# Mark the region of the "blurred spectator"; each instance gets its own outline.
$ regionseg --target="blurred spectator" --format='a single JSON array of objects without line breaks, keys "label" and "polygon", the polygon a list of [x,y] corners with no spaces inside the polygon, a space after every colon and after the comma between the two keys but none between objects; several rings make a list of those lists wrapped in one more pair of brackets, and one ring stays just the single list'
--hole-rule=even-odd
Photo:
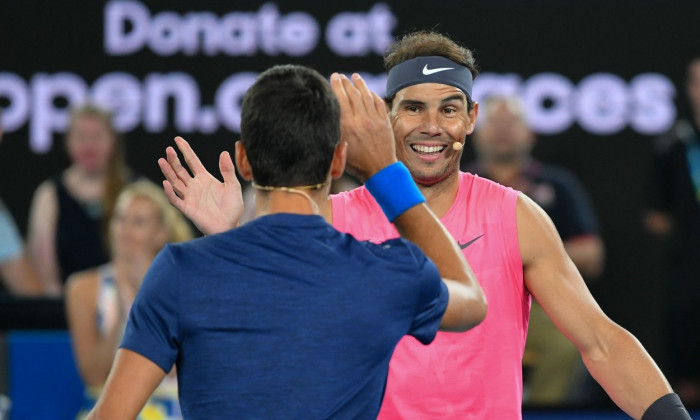
[{"label": "blurred spectator", "polygon": [[690,61],[687,70],[686,90],[690,107],[690,119],[679,119],[671,131],[658,139],[655,144],[654,159],[649,186],[649,210],[645,217],[646,226],[651,232],[670,239],[671,246],[667,270],[667,322],[666,327],[668,348],[669,378],[675,390],[687,405],[700,405],[700,129],[700,55]]},{"label": "blurred spectator", "polygon": [[[111,262],[92,270],[73,274],[67,283],[66,296],[67,315],[74,353],[80,374],[86,386],[86,400],[81,417],[85,415],[94,405],[105,382],[123,333],[129,311],[146,272],[155,256],[164,246],[166,242],[178,242],[192,239],[191,231],[180,212],[170,205],[161,188],[147,181],[138,181],[127,186],[119,196],[113,217],[110,222]],[[170,374],[161,384],[142,413],[144,419],[154,418],[167,419],[179,418],[180,412],[177,402],[177,386],[174,375]]]},{"label": "blurred spectator", "polygon": [[[11,295],[22,296],[36,296],[42,294],[42,287],[24,252],[24,244],[11,214],[0,198],[0,276],[3,286]],[[0,143],[3,135],[2,124],[2,110],[0,107]]]},{"label": "blurred spectator", "polygon": [[[526,123],[524,106],[518,97],[493,97],[482,104],[480,120],[473,138],[478,161],[465,167],[466,171],[485,177],[523,192],[540,205],[548,214],[554,223],[563,241],[565,249],[584,278],[588,280],[597,278],[602,272],[604,261],[604,246],[599,234],[598,224],[588,197],[582,186],[572,173],[563,168],[538,162],[530,154],[537,138]],[[537,303],[533,301],[524,361],[529,370],[525,378],[525,402],[534,405],[553,405],[565,403],[572,394],[577,372],[582,372],[579,353],[576,347],[560,333]]]},{"label": "blurred spectator", "polygon": [[29,225],[29,253],[48,296],[60,296],[66,279],[72,273],[105,263],[109,259],[104,234],[117,195],[129,179],[129,171],[125,166],[121,143],[111,121],[111,115],[93,105],[87,105],[73,111],[66,137],[66,146],[71,163],[70,167],[58,175],[42,183],[35,192],[30,212]]}]

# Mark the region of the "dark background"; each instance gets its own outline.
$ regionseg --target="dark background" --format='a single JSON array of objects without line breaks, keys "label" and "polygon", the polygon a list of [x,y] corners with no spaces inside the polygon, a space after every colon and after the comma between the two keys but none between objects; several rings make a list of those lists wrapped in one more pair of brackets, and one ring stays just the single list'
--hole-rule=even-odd
[{"label": "dark background", "polygon": [[[570,2],[556,0],[524,1],[385,1],[396,18],[394,37],[415,29],[438,29],[474,50],[481,71],[493,73],[517,73],[524,80],[535,74],[551,72],[566,76],[575,85],[587,75],[602,72],[615,74],[627,82],[638,74],[650,72],[663,74],[675,83],[679,115],[684,113],[682,84],[685,64],[700,40],[700,2],[638,0]],[[317,47],[306,57],[270,56],[261,53],[246,57],[193,55],[158,56],[146,48],[127,56],[109,56],[104,49],[104,2],[38,0],[23,2],[0,2],[0,72],[14,73],[28,82],[38,73],[74,72],[90,85],[105,72],[126,71],[141,81],[147,73],[180,71],[192,75],[199,84],[202,104],[212,104],[215,91],[229,74],[244,71],[260,72],[271,65],[289,62],[310,65],[328,76],[332,71],[382,73],[381,57],[374,52],[362,57],[339,57],[326,46],[323,31],[330,18],[343,11],[366,12],[376,3],[364,0],[345,2],[286,1],[275,4],[282,16],[294,10],[309,13],[321,24],[321,36]],[[662,325],[663,277],[662,263],[666,245],[645,233],[641,222],[644,206],[645,180],[651,156],[653,136],[641,135],[629,128],[612,135],[594,135],[575,125],[558,135],[541,136],[534,154],[542,160],[567,166],[577,174],[590,193],[600,220],[607,249],[607,265],[604,277],[590,288],[606,314],[636,335],[663,367],[665,360]],[[28,123],[13,132],[6,132],[0,148],[0,194],[24,233],[31,196],[39,183],[68,166],[61,135],[56,133],[52,149],[46,154],[33,153],[28,146]],[[140,126],[125,134],[128,162],[138,172],[158,181],[161,177],[155,161],[178,133],[188,138],[208,169],[216,171],[218,152],[232,149],[237,134],[221,129],[212,134],[178,132],[171,123],[161,133],[148,133]],[[258,11],[264,2],[219,1],[151,1],[147,4],[152,14],[166,10],[183,14],[188,11],[211,11],[220,16],[231,11]],[[8,99],[0,96],[0,106],[8,106]],[[56,106],[66,105],[59,99]]]}]

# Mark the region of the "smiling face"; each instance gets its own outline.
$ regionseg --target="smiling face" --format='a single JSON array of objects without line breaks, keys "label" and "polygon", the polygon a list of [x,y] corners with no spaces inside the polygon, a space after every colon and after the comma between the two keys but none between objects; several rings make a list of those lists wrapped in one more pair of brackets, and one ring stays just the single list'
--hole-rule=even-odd
[{"label": "smiling face", "polygon": [[457,173],[462,152],[453,150],[452,144],[456,142],[463,143],[467,135],[472,132],[478,111],[478,104],[474,104],[473,110],[468,111],[466,95],[458,88],[447,85],[432,83],[425,83],[407,87],[397,92],[393,100],[390,115],[395,137],[397,158],[406,165],[417,183],[424,186],[434,185]]}]

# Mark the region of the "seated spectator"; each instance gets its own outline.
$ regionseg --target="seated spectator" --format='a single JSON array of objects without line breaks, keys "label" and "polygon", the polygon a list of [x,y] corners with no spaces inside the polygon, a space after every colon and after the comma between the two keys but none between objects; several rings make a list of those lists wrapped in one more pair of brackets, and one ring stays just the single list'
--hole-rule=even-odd
[{"label": "seated spectator", "polygon": [[72,273],[107,263],[108,255],[104,233],[117,195],[129,179],[129,171],[125,165],[120,141],[111,122],[111,115],[92,105],[86,105],[73,111],[66,137],[66,145],[71,164],[65,171],[41,184],[36,190],[30,210],[28,243],[30,255],[46,293],[51,296],[60,296],[66,280]]},{"label": "seated spectator", "polygon": [[[12,216],[0,198],[0,274],[1,284],[9,294],[19,296],[36,296],[42,294],[42,287],[24,252],[24,247],[23,242]],[[3,133],[2,128],[2,110],[0,107],[0,141],[1,143]]]},{"label": "seated spectator", "polygon": [[[165,195],[159,187],[147,181],[138,181],[126,187],[119,197],[110,223],[111,261],[97,268],[73,274],[69,279],[66,290],[66,310],[73,348],[79,372],[86,386],[86,399],[81,417],[87,414],[95,403],[105,382],[123,333],[129,311],[145,274],[157,252],[161,250],[167,242],[178,242],[192,239],[189,225],[175,208],[170,206]],[[143,418],[174,419],[180,417],[175,376],[167,376],[142,413]]]}]

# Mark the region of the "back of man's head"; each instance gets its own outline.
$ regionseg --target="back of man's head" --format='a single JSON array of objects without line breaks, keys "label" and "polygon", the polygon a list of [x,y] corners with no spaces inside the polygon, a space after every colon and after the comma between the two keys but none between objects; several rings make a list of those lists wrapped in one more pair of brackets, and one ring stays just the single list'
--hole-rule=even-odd
[{"label": "back of man's head", "polygon": [[324,182],[328,175],[335,148],[340,139],[340,111],[338,102],[327,81],[316,70],[296,65],[284,65],[273,67],[262,73],[244,96],[241,115],[241,136],[256,184],[267,186],[290,186],[312,185]]}]

